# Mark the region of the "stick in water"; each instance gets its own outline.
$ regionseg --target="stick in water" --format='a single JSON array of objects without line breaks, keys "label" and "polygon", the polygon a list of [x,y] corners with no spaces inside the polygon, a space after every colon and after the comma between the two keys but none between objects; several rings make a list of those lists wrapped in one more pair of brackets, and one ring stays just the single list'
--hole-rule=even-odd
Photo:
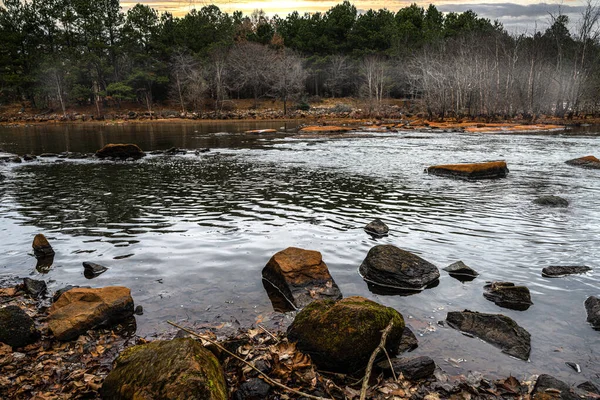
[{"label": "stick in water", "polygon": [[393,326],[393,320],[391,320],[387,326],[383,331],[380,342],[376,349],[372,353],[368,363],[360,395],[360,400],[366,400],[366,393],[369,386],[369,378],[370,378],[374,362],[377,356],[382,349],[384,349],[387,337]]}]

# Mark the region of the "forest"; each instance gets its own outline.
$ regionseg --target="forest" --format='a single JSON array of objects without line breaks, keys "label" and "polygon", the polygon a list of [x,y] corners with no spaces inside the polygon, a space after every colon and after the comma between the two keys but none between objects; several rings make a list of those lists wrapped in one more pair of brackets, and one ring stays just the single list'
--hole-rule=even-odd
[{"label": "forest", "polygon": [[480,17],[473,12],[442,13],[434,5],[424,8],[414,4],[394,12],[384,9],[359,12],[348,0],[324,12],[269,17],[260,9],[247,16],[240,12],[226,13],[211,4],[180,17],[139,4],[125,11],[117,0],[5,0],[0,5],[0,104],[26,104],[37,109],[51,108],[62,114],[75,105],[90,105],[100,115],[108,108],[119,108],[134,101],[151,111],[156,104],[168,105],[182,113],[227,109],[233,99],[278,99],[284,103],[284,113],[320,98],[360,97],[369,110],[375,110],[387,98],[411,100],[432,118],[483,116],[505,118],[550,115],[562,118],[599,114],[600,109],[600,10],[597,4],[589,0],[579,19],[573,22],[558,10],[550,15],[545,28],[520,34],[508,32],[501,23]]}]

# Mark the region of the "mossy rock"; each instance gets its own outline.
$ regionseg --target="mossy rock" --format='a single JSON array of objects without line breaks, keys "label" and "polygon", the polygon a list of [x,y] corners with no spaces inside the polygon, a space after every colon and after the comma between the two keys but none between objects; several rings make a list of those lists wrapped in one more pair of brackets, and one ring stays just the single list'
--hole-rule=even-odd
[{"label": "mossy rock", "polygon": [[34,321],[19,307],[14,305],[10,305],[0,309],[0,341],[15,348],[24,347],[36,341],[40,337],[40,333],[35,327]]},{"label": "mossy rock", "polygon": [[105,379],[101,389],[101,395],[103,400],[149,400],[154,399],[177,400],[193,399],[204,400],[226,400],[228,396],[224,375],[216,357],[196,340],[189,338],[182,338],[169,341],[157,341],[146,344],[128,348],[116,359],[114,368]]},{"label": "mossy rock", "polygon": [[288,336],[289,340],[296,342],[299,349],[311,356],[313,361],[321,368],[326,370],[346,372],[357,372],[366,367],[370,355],[380,343],[382,332],[392,320],[393,327],[387,338],[386,347],[391,356],[397,354],[403,331],[405,326],[403,317],[398,311],[361,297],[350,297],[339,301],[325,300],[316,300],[299,312],[288,330]]}]

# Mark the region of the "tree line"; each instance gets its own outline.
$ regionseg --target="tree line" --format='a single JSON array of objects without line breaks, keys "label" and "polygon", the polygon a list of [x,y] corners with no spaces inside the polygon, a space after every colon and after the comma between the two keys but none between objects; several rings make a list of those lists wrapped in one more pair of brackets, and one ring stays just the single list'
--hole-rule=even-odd
[{"label": "tree line", "polygon": [[124,12],[117,0],[4,0],[0,8],[0,104],[23,103],[38,108],[55,108],[64,113],[71,105],[93,105],[100,116],[107,107],[120,107],[123,102],[135,101],[152,110],[154,104],[170,104],[184,113],[226,109],[231,99],[277,98],[283,101],[285,112],[305,99],[317,97],[361,97],[370,111],[376,111],[386,97],[410,99],[431,117],[534,117],[541,114],[565,117],[598,113],[600,98],[600,8],[589,0],[579,20],[571,21],[559,11],[552,15],[547,29],[512,35],[498,22],[483,18],[471,11],[443,14],[433,4],[425,9],[414,4],[394,12],[385,9],[360,12],[346,0],[323,13],[292,14],[270,18],[258,10],[247,16],[238,11],[228,15],[212,4],[178,17],[138,4]]}]

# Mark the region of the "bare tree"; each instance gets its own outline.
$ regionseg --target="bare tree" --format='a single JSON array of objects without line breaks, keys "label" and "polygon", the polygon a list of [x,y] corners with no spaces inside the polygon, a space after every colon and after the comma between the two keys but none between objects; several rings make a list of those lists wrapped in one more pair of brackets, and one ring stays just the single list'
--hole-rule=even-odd
[{"label": "bare tree", "polygon": [[283,101],[284,115],[287,115],[287,104],[288,100],[300,94],[303,90],[307,75],[303,65],[303,59],[295,52],[286,48],[282,48],[277,54],[271,70],[272,75],[268,79],[270,82],[271,93],[275,96]]},{"label": "bare tree", "polygon": [[351,82],[352,76],[352,63],[348,56],[339,54],[330,57],[326,71],[327,77],[324,84],[331,94],[332,98],[341,97],[344,92]]},{"label": "bare tree", "polygon": [[385,92],[388,90],[390,81],[388,71],[387,63],[383,58],[376,56],[367,56],[362,61],[360,65],[359,71],[361,83],[360,88],[361,97],[366,98],[368,102],[369,110],[371,112],[381,104]]},{"label": "bare tree", "polygon": [[273,68],[278,54],[267,46],[249,42],[242,42],[233,47],[230,54],[229,64],[234,75],[233,79],[237,79],[239,87],[245,87],[249,89],[254,99],[254,106],[258,106],[258,99],[264,94],[273,75]]}]

